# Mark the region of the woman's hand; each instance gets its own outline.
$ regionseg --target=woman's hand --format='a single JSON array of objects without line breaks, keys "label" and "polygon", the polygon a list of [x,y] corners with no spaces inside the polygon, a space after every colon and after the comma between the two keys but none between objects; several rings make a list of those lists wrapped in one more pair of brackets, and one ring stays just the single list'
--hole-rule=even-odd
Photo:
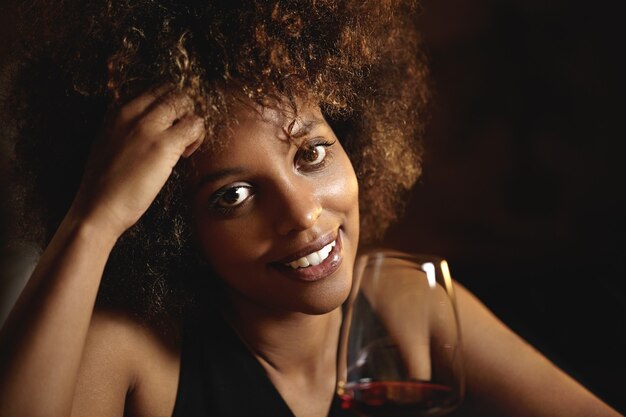
[{"label": "woman's hand", "polygon": [[70,212],[77,220],[89,220],[117,238],[143,215],[167,180],[181,156],[188,157],[200,146],[205,136],[203,119],[195,114],[192,100],[188,96],[161,89],[140,96],[123,106],[115,116],[111,118],[93,147],[80,188]]}]

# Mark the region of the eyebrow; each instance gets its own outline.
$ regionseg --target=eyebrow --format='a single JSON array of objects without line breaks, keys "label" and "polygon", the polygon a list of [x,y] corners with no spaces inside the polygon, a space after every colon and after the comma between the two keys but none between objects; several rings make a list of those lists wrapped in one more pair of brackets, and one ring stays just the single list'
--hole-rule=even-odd
[{"label": "eyebrow", "polygon": [[290,137],[295,139],[300,138],[306,135],[317,126],[323,123],[322,119],[315,118],[308,120],[304,120],[296,118],[290,124],[287,132]]},{"label": "eyebrow", "polygon": [[242,175],[246,173],[245,169],[241,167],[233,167],[231,168],[227,168],[210,173],[202,176],[194,186],[196,192],[207,184],[219,181],[230,176]]}]

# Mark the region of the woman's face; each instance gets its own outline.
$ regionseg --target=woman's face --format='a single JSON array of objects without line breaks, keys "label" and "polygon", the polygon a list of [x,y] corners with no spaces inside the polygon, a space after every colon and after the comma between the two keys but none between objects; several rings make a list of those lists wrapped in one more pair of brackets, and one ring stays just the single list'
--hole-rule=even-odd
[{"label": "woman's face", "polygon": [[230,289],[231,301],[249,303],[278,312],[301,312],[309,314],[320,314],[336,309],[346,298],[350,289],[359,233],[357,180],[352,166],[344,150],[317,106],[303,104],[296,115],[271,109],[241,105],[237,113],[238,124],[233,125],[231,137],[222,151],[215,153],[210,150],[195,154],[191,159],[193,189],[192,202],[195,229],[202,254]]}]

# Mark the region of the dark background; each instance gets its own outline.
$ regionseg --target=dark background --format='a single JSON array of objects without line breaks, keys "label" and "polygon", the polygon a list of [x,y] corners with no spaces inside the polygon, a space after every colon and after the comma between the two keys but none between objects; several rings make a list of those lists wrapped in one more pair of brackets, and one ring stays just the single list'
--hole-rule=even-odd
[{"label": "dark background", "polygon": [[454,277],[478,295],[502,320],[622,413],[626,411],[626,384],[621,374],[626,371],[626,294],[623,283],[626,273],[624,160],[626,139],[622,79],[625,67],[619,63],[624,53],[623,16],[608,1],[582,2],[547,0],[424,0],[419,23],[431,62],[434,97],[428,131],[423,176],[413,192],[405,218],[388,233],[386,244],[411,252],[434,253],[448,258]]},{"label": "dark background", "polygon": [[[621,373],[626,371],[626,295],[623,284],[626,272],[624,160],[624,130],[622,75],[625,69],[619,62],[624,51],[621,16],[614,1],[577,2],[554,0],[423,0],[419,23],[431,62],[434,96],[427,138],[424,174],[412,195],[405,219],[390,230],[385,243],[407,251],[438,254],[448,258],[455,278],[476,293],[501,319],[620,411],[626,412],[626,394]],[[0,33],[0,60],[7,50],[11,19],[11,6],[1,6]],[[0,141],[0,187],[6,186],[6,147]],[[0,240],[9,223],[5,204],[0,204]],[[0,257],[8,266],[14,265],[15,251],[5,251]],[[10,281],[4,266],[0,290]]]}]

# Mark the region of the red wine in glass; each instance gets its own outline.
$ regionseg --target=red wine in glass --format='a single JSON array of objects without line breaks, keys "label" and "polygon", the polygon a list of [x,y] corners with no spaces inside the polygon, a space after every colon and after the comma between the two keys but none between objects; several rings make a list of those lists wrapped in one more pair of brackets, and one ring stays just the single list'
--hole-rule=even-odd
[{"label": "red wine in glass", "polygon": [[345,385],[341,401],[341,408],[372,417],[402,417],[435,416],[440,412],[445,412],[452,406],[450,393],[454,389],[448,386],[418,381],[378,381],[374,382],[349,383]]},{"label": "red wine in glass", "polygon": [[452,281],[447,264],[443,259],[430,256],[404,254],[395,251],[373,250],[362,255],[355,266],[355,275],[352,290],[345,309],[338,354],[337,391],[343,409],[361,417],[431,417],[444,415],[455,409],[462,401],[464,389],[461,340]]}]

